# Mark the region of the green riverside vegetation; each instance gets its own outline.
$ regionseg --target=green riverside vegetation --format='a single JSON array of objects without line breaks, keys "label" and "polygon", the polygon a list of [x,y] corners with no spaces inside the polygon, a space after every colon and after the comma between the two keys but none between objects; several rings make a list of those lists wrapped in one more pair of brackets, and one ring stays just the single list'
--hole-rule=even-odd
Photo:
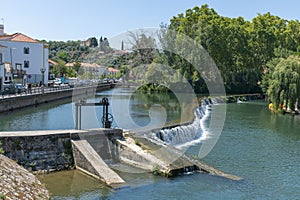
[{"label": "green riverside vegetation", "polygon": [[[163,49],[177,48],[177,51],[186,51],[184,47],[180,46],[183,42],[180,34],[187,36],[204,48],[213,59],[221,73],[225,86],[226,92],[230,94],[266,93],[276,110],[281,107],[287,109],[295,110],[299,99],[300,77],[299,65],[300,47],[300,22],[296,20],[286,20],[269,13],[259,14],[250,21],[242,17],[232,18],[219,15],[215,10],[204,4],[200,7],[195,7],[173,17],[168,25],[161,25],[164,30],[159,36]],[[208,93],[207,87],[201,75],[190,62],[171,52],[156,50],[155,39],[142,33],[138,35],[131,33],[133,43],[132,52],[127,52],[126,55],[115,56],[109,53],[113,51],[109,46],[108,39],[100,37],[99,44],[96,38],[89,38],[86,46],[79,41],[57,42],[49,41],[49,52],[50,58],[58,62],[58,67],[53,69],[55,73],[66,73],[72,75],[78,74],[79,62],[93,62],[108,67],[118,68],[126,81],[127,75],[134,76],[135,80],[144,84],[139,90],[154,92],[152,91],[169,92],[163,85],[167,87],[170,85],[161,81],[168,80],[175,85],[183,78],[188,81],[196,93]],[[76,62],[75,71],[68,71],[63,67],[66,62]],[[170,66],[172,73],[161,70],[161,65]],[[107,53],[99,57],[99,51]],[[189,52],[195,58],[197,52]],[[175,32],[177,37],[169,37]],[[123,40],[119,47],[124,48]]]}]

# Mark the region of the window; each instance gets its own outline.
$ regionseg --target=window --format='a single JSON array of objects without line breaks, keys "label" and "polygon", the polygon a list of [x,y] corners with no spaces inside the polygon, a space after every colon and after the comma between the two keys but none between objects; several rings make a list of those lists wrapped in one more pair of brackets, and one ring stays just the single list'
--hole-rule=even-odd
[{"label": "window", "polygon": [[27,60],[28,61],[24,61],[24,68],[29,68],[29,61]]},{"label": "window", "polygon": [[29,47],[24,47],[24,54],[29,54],[30,52],[30,51]]}]

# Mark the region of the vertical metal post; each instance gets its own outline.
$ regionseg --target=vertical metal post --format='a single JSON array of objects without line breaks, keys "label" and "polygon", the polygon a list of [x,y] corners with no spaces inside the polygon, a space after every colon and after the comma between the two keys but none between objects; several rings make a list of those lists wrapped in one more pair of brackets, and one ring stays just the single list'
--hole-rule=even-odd
[{"label": "vertical metal post", "polygon": [[102,102],[103,106],[102,104],[103,110],[102,116],[103,114],[102,118],[105,119],[105,120],[102,120],[102,128],[106,128],[105,127],[106,117],[104,116],[105,114],[104,99],[102,99]]},{"label": "vertical metal post", "polygon": [[[108,116],[109,116],[108,109],[108,99],[106,99],[105,110],[106,108],[105,118],[106,124],[109,123],[109,122],[108,119],[109,121]],[[105,127],[105,128],[109,128],[111,127],[107,127],[107,124]]]},{"label": "vertical metal post", "polygon": [[79,104],[75,103],[75,128],[77,131],[79,127],[78,126],[78,105]]},{"label": "vertical metal post", "polygon": [[81,130],[81,119],[82,115],[81,117],[82,113],[81,104],[80,102],[79,109],[79,130]]}]

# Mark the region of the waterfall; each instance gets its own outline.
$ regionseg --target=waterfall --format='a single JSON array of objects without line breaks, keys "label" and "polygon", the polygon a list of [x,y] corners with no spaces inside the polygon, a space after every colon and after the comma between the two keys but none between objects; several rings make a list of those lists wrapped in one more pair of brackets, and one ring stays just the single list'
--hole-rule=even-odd
[{"label": "waterfall", "polygon": [[194,111],[194,115],[195,117],[193,122],[189,124],[180,126],[178,126],[171,128],[167,128],[163,129],[158,132],[154,133],[154,137],[163,141],[168,144],[175,145],[183,145],[192,142],[199,141],[197,142],[204,140],[207,136],[208,130],[204,124],[203,125],[204,120],[208,117],[211,109],[211,105],[214,102],[210,99],[203,99],[200,106],[196,109]]}]

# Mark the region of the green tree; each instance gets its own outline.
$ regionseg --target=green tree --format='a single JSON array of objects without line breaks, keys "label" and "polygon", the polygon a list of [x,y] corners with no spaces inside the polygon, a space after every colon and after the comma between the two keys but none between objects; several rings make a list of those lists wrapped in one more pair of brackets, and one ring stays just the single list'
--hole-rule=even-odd
[{"label": "green tree", "polygon": [[[300,23],[294,20],[288,21],[280,18],[269,13],[264,14],[260,14],[251,21],[248,21],[241,17],[235,18],[231,18],[220,16],[214,9],[210,8],[206,5],[189,9],[184,13],[172,18],[169,26],[162,25],[167,29],[161,36],[161,40],[163,48],[183,52],[189,49],[181,44],[186,44],[181,39],[180,33],[188,36],[205,49],[213,59],[220,71],[224,81],[227,92],[232,93],[246,93],[261,92],[260,85],[264,73],[269,70],[267,64],[271,60],[276,57],[276,49],[283,49],[294,52],[300,49],[300,38],[299,34],[300,28]],[[193,84],[195,91],[200,85],[194,82],[199,79],[200,74],[195,74],[195,70],[189,63],[173,53],[168,52],[164,52],[167,58],[168,65],[175,69],[179,69],[181,74]],[[173,36],[175,31],[178,36]],[[196,54],[191,52],[191,56]],[[173,30],[173,33],[167,30]]]},{"label": "green tree", "polygon": [[59,60],[57,64],[58,65],[55,65],[53,69],[53,73],[54,73],[56,77],[62,77],[67,75],[68,73],[68,67],[67,67],[65,62],[63,60]]},{"label": "green tree", "polygon": [[64,61],[65,63],[68,62],[68,53],[65,51],[60,51],[62,52],[58,52],[57,55],[58,59]]},{"label": "green tree", "polygon": [[289,108],[294,111],[296,103],[300,97],[300,57],[291,55],[287,58],[281,58],[279,62],[276,66],[272,74],[272,78],[269,83],[269,88],[268,86],[267,94],[271,101],[274,105],[275,111],[281,106],[285,105],[286,110]]},{"label": "green tree", "polygon": [[99,44],[100,50],[106,53],[111,51],[111,48],[110,48],[108,39],[107,39],[105,36],[103,40],[101,35],[100,41],[99,39]]},{"label": "green tree", "polygon": [[76,73],[78,73],[81,66],[81,62],[77,60],[73,63],[73,69],[74,69]]},{"label": "green tree", "polygon": [[88,39],[89,44],[89,48],[90,47],[94,48],[98,46],[98,42],[96,38],[94,37],[92,37]]}]

